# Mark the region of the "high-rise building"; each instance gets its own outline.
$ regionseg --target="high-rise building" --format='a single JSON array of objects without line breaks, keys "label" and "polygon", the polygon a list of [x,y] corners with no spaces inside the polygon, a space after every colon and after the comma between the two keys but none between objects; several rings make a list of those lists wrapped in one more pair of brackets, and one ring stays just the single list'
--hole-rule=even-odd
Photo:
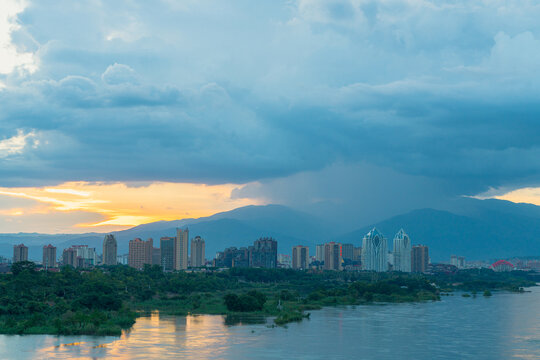
[{"label": "high-rise building", "polygon": [[75,267],[79,267],[86,268],[94,266],[97,264],[97,256],[95,248],[89,248],[88,245],[75,245],[71,246],[76,250],[76,256],[77,258],[76,262]]},{"label": "high-rise building", "polygon": [[292,263],[291,256],[287,254],[278,254],[277,257],[278,264],[278,268],[289,269],[292,267]]},{"label": "high-rise building", "polygon": [[352,244],[342,244],[342,256],[344,260],[347,259],[352,261],[354,256],[354,245]]},{"label": "high-rise building", "polygon": [[13,250],[13,263],[24,261],[28,261],[28,246],[27,248],[24,244],[20,244],[18,245],[14,245]]},{"label": "high-rise building", "polygon": [[326,243],[324,249],[325,249],[324,254],[325,254],[324,261],[324,269],[329,270],[341,270],[343,269],[342,265],[343,261],[342,252],[342,244],[334,242],[329,242],[331,243]]},{"label": "high-rise building", "polygon": [[42,264],[45,269],[54,268],[57,266],[56,257],[56,247],[55,247],[50,244],[48,245],[43,247],[43,260]]},{"label": "high-rise building", "polygon": [[249,247],[249,267],[273,268],[277,268],[277,241],[272,238],[260,238],[254,242],[254,245]]},{"label": "high-rise building", "polygon": [[226,267],[230,268],[235,267],[249,267],[249,251],[247,248],[243,247],[239,249],[235,247],[231,247],[226,249],[222,252],[218,252],[214,261],[214,267]]},{"label": "high-rise building", "polygon": [[175,256],[174,261],[175,266],[174,267],[175,270],[184,270],[188,268],[188,251],[189,231],[187,227],[185,230],[177,228],[177,235],[175,241],[175,247],[174,252]]},{"label": "high-rise building", "polygon": [[451,255],[450,264],[455,266],[460,269],[465,268],[465,258],[462,256]]},{"label": "high-rise building", "polygon": [[361,261],[362,247],[354,247],[353,252],[353,261]]},{"label": "high-rise building", "polygon": [[199,236],[197,236],[191,240],[191,266],[194,267],[200,267],[205,265],[205,241]]},{"label": "high-rise building", "polygon": [[122,254],[117,256],[117,263],[123,265],[128,265],[128,262],[129,254]]},{"label": "high-rise building", "polygon": [[64,266],[69,265],[73,267],[77,267],[77,250],[74,248],[67,248],[63,250],[62,258],[62,262]]},{"label": "high-rise building", "polygon": [[387,239],[375,228],[374,228],[364,236],[362,246],[362,268],[365,270],[380,272],[388,271],[387,248]]},{"label": "high-rise building", "polygon": [[161,249],[159,248],[155,248],[155,246],[152,250],[152,265],[156,265],[161,266]]},{"label": "high-rise building", "polygon": [[393,239],[393,270],[396,271],[407,272],[411,272],[412,245],[409,236],[405,233],[403,229],[400,229]]},{"label": "high-rise building", "polygon": [[63,249],[62,257],[62,261],[63,265],[69,265],[78,268],[88,268],[96,265],[98,261],[97,260],[98,258],[96,253],[95,248],[89,248],[88,245],[74,245],[70,248]]},{"label": "high-rise building", "polygon": [[174,261],[175,257],[175,246],[176,238],[172,237],[161,237],[160,240],[161,264],[163,271],[172,271],[175,269],[175,265]]},{"label": "high-rise building", "polygon": [[103,257],[102,261],[103,265],[113,266],[117,264],[117,242],[113,234],[109,234],[105,236],[103,243]]},{"label": "high-rise building", "polygon": [[292,248],[292,268],[295,269],[308,269],[309,265],[309,247],[299,245]]},{"label": "high-rise building", "polygon": [[141,240],[140,238],[133,239],[135,240],[130,240],[129,245],[129,251],[128,266],[138,269],[143,269],[145,264],[152,264],[153,241],[151,237],[146,241]]},{"label": "high-rise building", "polygon": [[412,251],[411,268],[412,272],[417,272],[419,273],[426,272],[428,266],[429,260],[429,256],[428,247],[424,245],[417,245],[412,247]]},{"label": "high-rise building", "polygon": [[324,251],[325,245],[323,244],[318,244],[320,245],[316,245],[316,253],[315,257],[316,261],[323,262],[324,260]]}]

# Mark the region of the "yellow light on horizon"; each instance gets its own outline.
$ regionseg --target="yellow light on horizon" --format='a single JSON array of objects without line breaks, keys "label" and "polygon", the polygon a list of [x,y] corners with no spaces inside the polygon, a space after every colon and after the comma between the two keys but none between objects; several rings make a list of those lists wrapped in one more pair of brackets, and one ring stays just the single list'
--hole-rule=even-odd
[{"label": "yellow light on horizon", "polygon": [[527,187],[525,188],[517,189],[504,194],[499,196],[493,196],[497,199],[510,201],[516,203],[527,203],[536,205],[540,206],[540,188]]},{"label": "yellow light on horizon", "polygon": [[241,206],[262,204],[258,201],[253,199],[231,199],[231,191],[244,185],[232,184],[210,185],[186,183],[155,182],[141,186],[136,183],[108,183],[68,182],[57,186],[14,188],[0,188],[0,195],[33,200],[37,203],[27,208],[22,208],[3,210],[0,214],[18,216],[23,219],[25,215],[38,214],[46,214],[52,216],[59,213],[79,211],[101,215],[102,219],[91,223],[80,222],[72,224],[70,230],[78,231],[91,229],[96,230],[112,229],[119,230],[146,223],[162,220],[175,220],[189,217],[194,218],[212,215],[218,212],[231,210]]}]

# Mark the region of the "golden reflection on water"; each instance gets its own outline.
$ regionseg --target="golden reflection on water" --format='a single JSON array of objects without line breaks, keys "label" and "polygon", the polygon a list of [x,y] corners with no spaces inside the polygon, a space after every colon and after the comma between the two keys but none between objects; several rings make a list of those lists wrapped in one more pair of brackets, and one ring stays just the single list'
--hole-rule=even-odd
[{"label": "golden reflection on water", "polygon": [[[376,307],[372,306],[360,307],[354,310],[330,308],[315,314],[311,320],[291,325],[287,328],[269,328],[265,325],[227,326],[223,316],[206,315],[181,317],[161,316],[156,312],[147,317],[138,318],[132,330],[124,332],[121,337],[32,336],[16,337],[0,336],[0,358],[31,359],[168,359],[187,358],[208,359],[225,358],[229,359],[252,358],[297,358],[308,354],[314,358],[331,358],[338,351],[346,358],[357,358],[359,347],[374,355],[370,359],[395,359],[398,353],[404,358],[431,359],[435,348],[442,359],[466,358],[527,359],[540,359],[540,307],[538,303],[540,292],[539,287],[530,289],[532,293],[518,294],[499,293],[489,298],[465,299],[458,297],[437,303],[412,305],[408,304]],[[2,354],[2,348],[14,346]],[[445,335],[445,342],[440,342],[441,334]],[[6,356],[17,353],[17,357]],[[419,345],[410,347],[411,342]]]},{"label": "golden reflection on water", "polygon": [[[151,359],[162,359],[170,357],[172,354],[190,356],[194,356],[198,358],[217,358],[227,350],[230,334],[222,316],[210,316],[206,315],[181,317],[165,316],[160,316],[158,312],[153,312],[147,317],[139,317],[132,329],[124,332],[119,338],[107,337],[85,337],[86,341],[57,344],[43,347],[39,351],[39,358],[74,359],[95,359],[99,358],[126,359],[146,358]],[[63,341],[59,338],[51,338],[50,342]]]}]

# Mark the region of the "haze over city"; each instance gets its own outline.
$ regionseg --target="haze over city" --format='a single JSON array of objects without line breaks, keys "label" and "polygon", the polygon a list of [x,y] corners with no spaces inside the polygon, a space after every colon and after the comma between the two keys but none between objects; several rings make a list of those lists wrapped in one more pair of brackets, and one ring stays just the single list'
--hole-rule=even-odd
[{"label": "haze over city", "polygon": [[533,1],[496,1],[476,3],[465,1],[312,1],[232,2],[212,1],[102,2],[48,2],[3,0],[0,25],[0,232],[75,233],[118,230],[149,222],[206,216],[251,204],[281,204],[324,217],[341,220],[349,230],[423,207],[446,209],[449,200],[467,196],[540,204],[538,98],[539,24],[540,7]]}]

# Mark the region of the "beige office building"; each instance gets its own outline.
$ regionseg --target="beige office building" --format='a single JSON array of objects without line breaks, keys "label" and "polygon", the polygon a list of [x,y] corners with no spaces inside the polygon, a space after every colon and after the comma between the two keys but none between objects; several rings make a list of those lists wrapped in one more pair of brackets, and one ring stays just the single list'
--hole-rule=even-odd
[{"label": "beige office building", "polygon": [[191,240],[191,267],[200,267],[205,265],[205,241],[199,236],[197,236]]},{"label": "beige office building", "polygon": [[189,231],[187,227],[185,230],[177,228],[177,235],[175,239],[174,254],[174,270],[184,270],[188,268],[188,247]]},{"label": "beige office building", "polygon": [[53,268],[57,267],[56,254],[57,249],[53,246],[50,244],[48,245],[43,247],[43,260],[42,264],[45,269]]},{"label": "beige office building", "polygon": [[135,240],[130,240],[129,245],[128,266],[138,269],[143,269],[145,264],[152,265],[153,241],[151,238],[146,241],[141,240],[140,238],[133,239]]},{"label": "beige office building", "polygon": [[24,261],[28,261],[28,246],[27,248],[24,244],[20,244],[18,245],[14,245],[13,250],[14,250],[13,257],[13,263]]},{"label": "beige office building", "polygon": [[113,234],[109,234],[105,236],[103,243],[103,257],[102,261],[103,265],[107,265],[111,266],[117,264],[117,242]]},{"label": "beige office building", "polygon": [[325,244],[325,249],[324,253],[325,257],[324,264],[324,269],[329,270],[342,270],[342,264],[343,260],[342,255],[342,244],[334,242],[330,242]]},{"label": "beige office building", "polygon": [[292,248],[292,268],[295,269],[308,269],[309,263],[309,247],[299,245]]}]

